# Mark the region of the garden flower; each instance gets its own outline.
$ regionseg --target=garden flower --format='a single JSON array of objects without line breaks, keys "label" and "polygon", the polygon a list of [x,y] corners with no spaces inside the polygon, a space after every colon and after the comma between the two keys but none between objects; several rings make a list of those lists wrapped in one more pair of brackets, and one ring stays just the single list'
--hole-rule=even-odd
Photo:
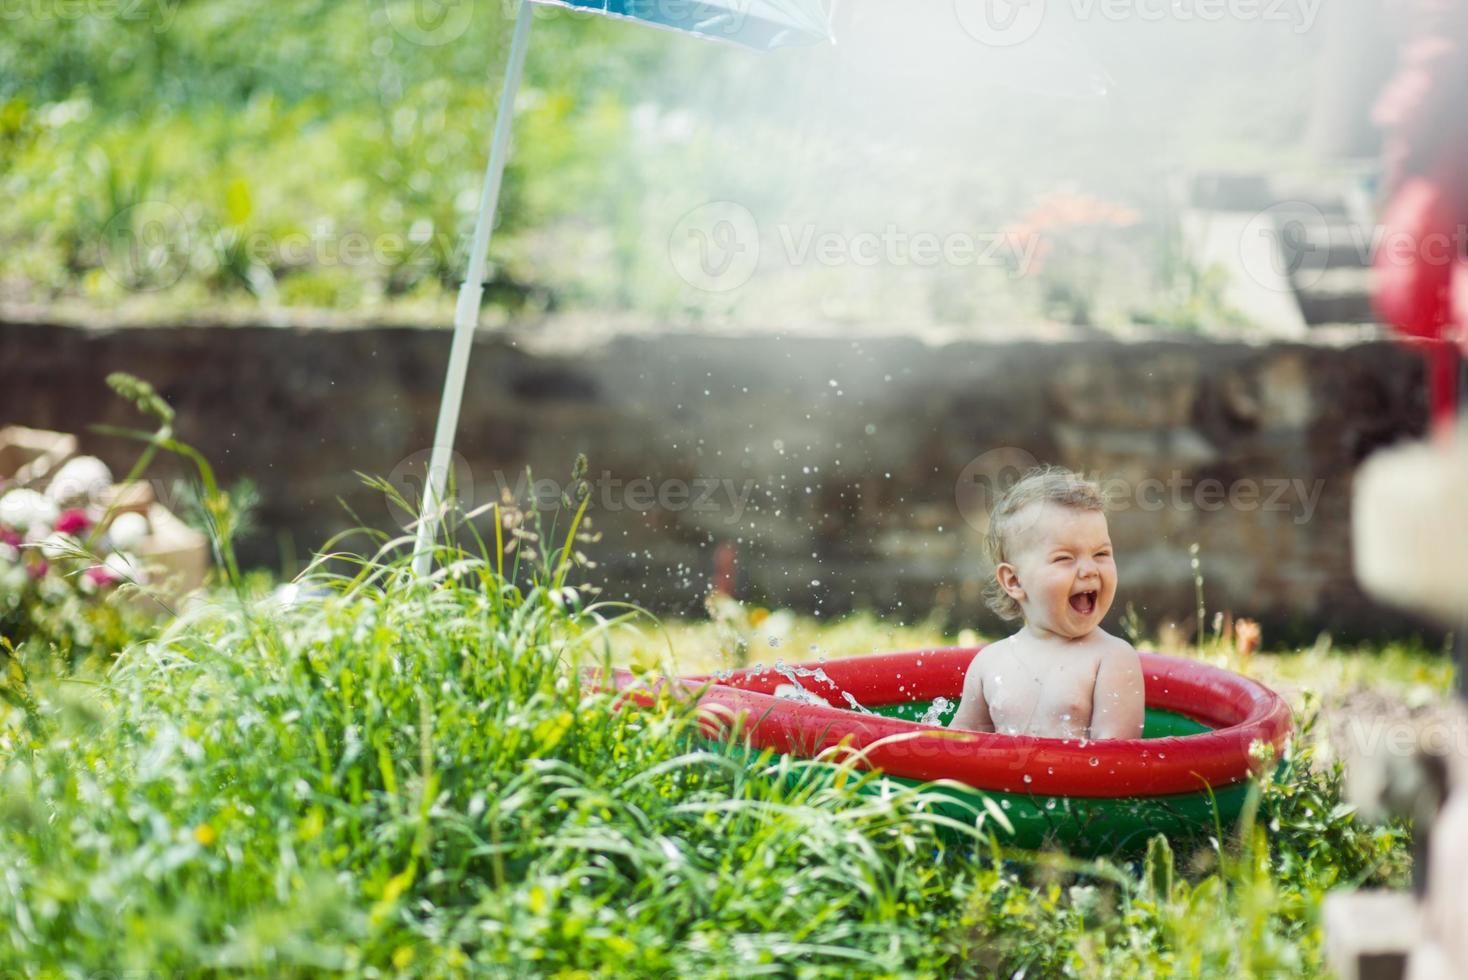
[{"label": "garden flower", "polygon": [[24,591],[28,583],[28,574],[24,566],[18,562],[14,564],[0,563],[0,596],[19,594]]},{"label": "garden flower", "polygon": [[141,584],[148,580],[142,564],[134,555],[121,551],[115,551],[107,556],[104,563],[105,567],[113,572],[116,577],[120,579],[124,578]]},{"label": "garden flower", "polygon": [[121,579],[107,565],[96,565],[85,570],[83,574],[83,584],[87,591],[91,591],[97,588],[106,587],[114,584]]},{"label": "garden flower", "polygon": [[68,461],[60,468],[47,486],[46,497],[59,506],[88,502],[101,495],[113,482],[112,473],[105,463],[95,457],[81,456]]},{"label": "garden flower", "polygon": [[116,516],[108,527],[108,539],[114,549],[125,551],[133,549],[149,535],[149,524],[142,515],[132,512],[124,512]]},{"label": "garden flower", "polygon": [[53,526],[59,514],[57,506],[40,493],[24,487],[8,491],[0,500],[0,523],[16,531],[24,533],[42,525],[48,529]]},{"label": "garden flower", "polygon": [[71,535],[57,531],[52,533],[40,542],[40,550],[46,559],[52,560],[64,557],[67,553],[79,547],[81,543]]},{"label": "garden flower", "polygon": [[1241,619],[1236,622],[1235,627],[1236,646],[1240,654],[1244,656],[1249,656],[1258,649],[1261,639],[1261,628],[1257,621],[1249,619]]},{"label": "garden flower", "polygon": [[55,523],[55,530],[65,535],[75,535],[90,528],[92,522],[81,509],[74,508],[62,512]]}]

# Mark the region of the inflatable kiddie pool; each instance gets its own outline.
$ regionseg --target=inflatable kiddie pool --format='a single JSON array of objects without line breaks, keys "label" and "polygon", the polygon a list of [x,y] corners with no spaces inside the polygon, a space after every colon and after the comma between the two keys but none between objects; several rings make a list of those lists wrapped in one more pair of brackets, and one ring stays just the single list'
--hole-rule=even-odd
[{"label": "inflatable kiddie pool", "polygon": [[[997,806],[1014,829],[1006,831],[992,818],[985,823],[1005,843],[1022,847],[1060,846],[1075,854],[1125,853],[1159,832],[1172,837],[1201,836],[1232,825],[1243,807],[1250,775],[1262,765],[1258,744],[1271,747],[1277,760],[1291,731],[1291,712],[1279,696],[1253,680],[1200,662],[1142,652],[1147,718],[1142,739],[1093,741],[976,733],[942,729],[956,710],[964,675],[978,648],[944,648],[739,670],[720,675],[680,678],[680,685],[698,695],[708,735],[727,738],[730,719],[740,717],[739,738],[751,747],[810,759],[844,742],[863,767],[880,769],[885,778],[912,785],[945,780],[937,789],[953,801],[940,810],[968,823]],[[638,700],[639,678],[618,670],[614,683]]]}]

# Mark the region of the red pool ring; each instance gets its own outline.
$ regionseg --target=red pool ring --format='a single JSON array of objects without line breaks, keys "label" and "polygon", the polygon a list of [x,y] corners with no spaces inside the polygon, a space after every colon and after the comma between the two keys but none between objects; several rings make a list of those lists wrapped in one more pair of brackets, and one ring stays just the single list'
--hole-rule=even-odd
[{"label": "red pool ring", "polygon": [[[774,668],[746,669],[715,678],[706,676],[680,678],[677,684],[699,697],[707,733],[718,736],[738,716],[753,746],[810,758],[841,743],[862,754],[861,763],[894,776],[921,781],[950,779],[981,790],[1049,796],[1108,798],[1188,794],[1241,782],[1261,765],[1251,750],[1257,742],[1273,748],[1277,757],[1291,731],[1291,712],[1280,697],[1255,681],[1200,662],[1141,652],[1147,707],[1183,715],[1214,729],[1200,734],[1138,739],[1090,741],[965,732],[852,710],[845,705],[842,690],[866,707],[958,697],[965,672],[979,648],[940,648],[802,664],[792,667],[805,690],[828,701],[819,705],[774,696],[774,690],[790,680]],[[612,684],[643,704],[651,701],[652,691],[634,675],[618,670]],[[803,673],[821,669],[829,683]]]}]

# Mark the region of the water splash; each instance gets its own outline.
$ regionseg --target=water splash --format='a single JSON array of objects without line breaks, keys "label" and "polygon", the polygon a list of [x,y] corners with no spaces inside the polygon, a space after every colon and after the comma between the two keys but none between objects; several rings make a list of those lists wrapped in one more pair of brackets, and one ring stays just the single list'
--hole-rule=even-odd
[{"label": "water splash", "polygon": [[832,687],[836,686],[822,668],[806,668],[795,665],[788,665],[782,660],[776,660],[773,670],[790,682],[776,687],[775,696],[797,701],[801,703],[826,707],[830,706],[829,702],[822,696],[806,688],[801,682],[801,678],[809,678]]},{"label": "water splash", "polygon": [[811,668],[802,667],[798,665],[787,665],[781,660],[777,660],[773,668],[783,676],[798,684],[797,678],[810,678],[822,683],[835,687],[836,685],[821,667]]},{"label": "water splash", "polygon": [[942,716],[950,706],[952,702],[945,697],[939,696],[933,700],[929,707],[918,720],[918,724],[931,725],[942,725]]},{"label": "water splash", "polygon": [[831,706],[821,697],[796,684],[782,684],[775,687],[774,696],[777,698],[794,701],[799,703],[822,707]]}]

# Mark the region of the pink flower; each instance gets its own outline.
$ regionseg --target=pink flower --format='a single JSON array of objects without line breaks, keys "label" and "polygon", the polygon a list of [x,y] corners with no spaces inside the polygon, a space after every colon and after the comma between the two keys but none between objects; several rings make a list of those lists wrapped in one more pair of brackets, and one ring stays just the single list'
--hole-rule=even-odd
[{"label": "pink flower", "polygon": [[23,536],[19,533],[6,525],[0,524],[0,542],[10,546],[17,549],[24,541]]},{"label": "pink flower", "polygon": [[78,508],[65,510],[58,518],[54,529],[59,533],[75,535],[90,528],[91,522],[84,511]]},{"label": "pink flower", "polygon": [[44,559],[39,559],[28,564],[27,571],[32,579],[39,579],[44,577],[49,571],[49,563]]},{"label": "pink flower", "polygon": [[85,569],[84,576],[93,586],[102,587],[114,584],[120,579],[111,569],[104,565],[98,565]]}]

